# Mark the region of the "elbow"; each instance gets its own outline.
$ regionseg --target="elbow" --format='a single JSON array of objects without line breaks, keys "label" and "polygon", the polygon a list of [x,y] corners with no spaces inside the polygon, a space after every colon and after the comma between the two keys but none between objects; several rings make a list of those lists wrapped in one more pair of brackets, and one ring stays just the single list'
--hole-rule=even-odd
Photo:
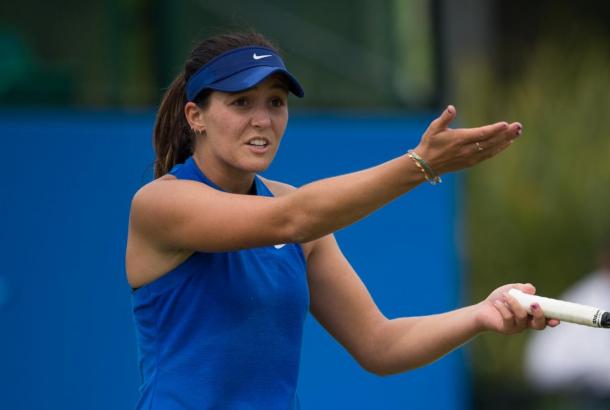
[{"label": "elbow", "polygon": [[369,363],[359,362],[360,366],[367,372],[380,377],[385,377],[394,375],[404,373],[418,366],[404,366],[399,368],[395,366],[390,365],[381,363]]},{"label": "elbow", "polygon": [[278,197],[276,201],[277,206],[273,212],[275,216],[274,224],[276,227],[277,235],[283,243],[301,243],[303,234],[302,231],[304,225],[303,218],[297,203],[294,198],[292,192],[287,195]]},{"label": "elbow", "polygon": [[403,373],[421,366],[419,362],[413,354],[405,351],[397,352],[388,339],[388,330],[392,330],[390,325],[393,321],[385,319],[377,328],[369,342],[364,346],[354,355],[361,367],[366,371],[377,376],[384,377]]},{"label": "elbow", "polygon": [[399,372],[392,369],[386,355],[388,349],[381,348],[375,340],[374,338],[366,347],[364,346],[358,351],[353,351],[352,354],[362,369],[373,375],[383,377],[395,374]]},{"label": "elbow", "polygon": [[350,350],[351,355],[358,363],[363,370],[373,375],[383,377],[393,374],[386,365],[385,355],[388,349],[383,344],[383,332],[388,322],[385,318],[379,323],[370,329],[370,331],[365,333],[370,337],[361,337],[357,346]]},{"label": "elbow", "polygon": [[312,227],[303,222],[297,224],[290,229],[290,243],[304,243],[312,241],[318,239],[326,234],[311,228]]},{"label": "elbow", "polygon": [[287,216],[283,223],[286,240],[289,243],[305,243],[317,239],[323,235],[316,233],[319,231],[318,226],[311,216],[297,206],[289,206],[285,213]]},{"label": "elbow", "polygon": [[281,214],[286,216],[283,219],[286,234],[288,238],[288,242],[295,243],[305,243],[315,240],[332,233],[340,227],[345,225],[345,223],[337,221],[337,216],[332,216],[334,212],[328,212],[336,207],[331,199],[316,199],[314,206],[311,200],[292,193],[282,197]]},{"label": "elbow", "polygon": [[309,241],[309,235],[306,229],[306,224],[301,217],[295,215],[291,215],[291,216],[285,225],[286,229],[285,234],[286,238],[286,242],[291,243],[304,243]]},{"label": "elbow", "polygon": [[401,372],[394,370],[389,366],[385,365],[382,361],[378,360],[371,360],[360,359],[358,362],[362,369],[371,374],[376,376],[383,377],[390,376]]},{"label": "elbow", "polygon": [[372,364],[360,362],[361,363],[359,363],[362,369],[371,374],[376,376],[383,377],[391,375],[392,373],[387,371],[387,369],[382,366],[380,366]]}]

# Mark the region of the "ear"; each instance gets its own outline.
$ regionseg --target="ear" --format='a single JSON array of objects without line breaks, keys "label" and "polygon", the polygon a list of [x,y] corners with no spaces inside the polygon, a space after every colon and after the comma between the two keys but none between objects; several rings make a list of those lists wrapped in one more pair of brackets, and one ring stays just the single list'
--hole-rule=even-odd
[{"label": "ear", "polygon": [[184,109],[184,113],[188,123],[191,129],[197,134],[202,134],[205,130],[205,123],[203,114],[203,110],[193,102],[187,102]]}]

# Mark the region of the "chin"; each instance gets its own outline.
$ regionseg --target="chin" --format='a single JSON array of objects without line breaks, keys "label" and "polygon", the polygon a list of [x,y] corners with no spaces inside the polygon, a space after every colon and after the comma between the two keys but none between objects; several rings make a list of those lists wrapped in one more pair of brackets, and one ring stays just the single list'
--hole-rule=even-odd
[{"label": "chin", "polygon": [[248,156],[243,159],[242,165],[250,172],[254,172],[259,173],[264,171],[268,169],[272,162],[275,157],[275,152],[269,152],[264,155],[258,156]]},{"label": "chin", "polygon": [[264,158],[260,158],[262,159],[249,160],[244,163],[242,168],[248,172],[255,173],[260,173],[265,171],[271,164],[272,160]]}]

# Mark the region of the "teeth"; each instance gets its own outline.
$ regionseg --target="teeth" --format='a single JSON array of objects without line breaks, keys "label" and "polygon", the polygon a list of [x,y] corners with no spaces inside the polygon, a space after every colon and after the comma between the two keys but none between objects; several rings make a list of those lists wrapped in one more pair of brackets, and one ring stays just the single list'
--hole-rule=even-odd
[{"label": "teeth", "polygon": [[250,143],[248,144],[258,146],[263,146],[267,145],[267,142],[265,140],[261,139],[254,139],[248,142]]}]

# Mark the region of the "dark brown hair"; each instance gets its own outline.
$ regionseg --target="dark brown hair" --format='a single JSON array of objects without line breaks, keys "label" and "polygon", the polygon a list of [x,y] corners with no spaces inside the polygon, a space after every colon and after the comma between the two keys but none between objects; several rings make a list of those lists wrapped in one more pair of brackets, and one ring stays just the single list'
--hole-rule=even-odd
[{"label": "dark brown hair", "polygon": [[[184,113],[184,108],[187,102],[185,92],[186,83],[195,72],[213,58],[223,53],[236,48],[248,46],[261,46],[271,48],[279,54],[279,50],[264,36],[255,32],[236,33],[217,35],[201,41],[191,52],[184,65],[184,69],[174,80],[163,96],[156,118],[153,134],[153,145],[156,156],[154,168],[154,178],[158,178],[169,172],[174,165],[182,163],[193,153],[194,145],[194,133],[190,128]],[[206,105],[210,92],[203,91],[194,102],[202,108]]]}]

